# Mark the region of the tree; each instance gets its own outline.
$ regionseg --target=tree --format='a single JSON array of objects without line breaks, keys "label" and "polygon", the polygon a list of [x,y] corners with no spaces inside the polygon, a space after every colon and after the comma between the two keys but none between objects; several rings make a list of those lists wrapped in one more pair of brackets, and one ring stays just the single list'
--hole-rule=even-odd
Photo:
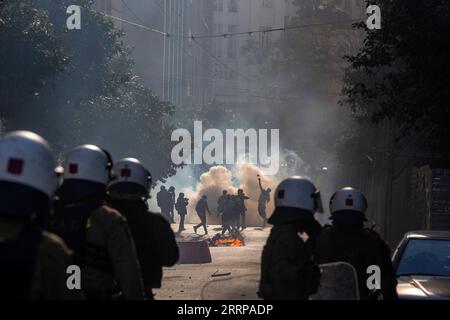
[{"label": "tree", "polygon": [[31,1],[11,1],[0,3],[0,46],[3,50],[0,50],[0,82],[1,114],[2,118],[12,122],[18,121],[24,115],[23,110],[19,110],[18,106],[26,105],[29,101],[34,99],[36,93],[45,86],[49,78],[62,71],[67,63],[68,55],[60,44],[60,39],[51,22],[47,12],[33,6]]},{"label": "tree", "polygon": [[[359,117],[366,118],[376,124],[385,119],[392,119],[401,129],[401,136],[414,135],[431,130],[429,141],[433,143],[436,151],[447,152],[448,148],[450,113],[448,82],[450,75],[450,47],[448,41],[450,33],[450,2],[443,0],[419,1],[421,0],[403,1],[378,0],[371,2],[380,6],[382,15],[382,24],[380,30],[367,31],[367,36],[361,49],[355,54],[347,58],[350,66],[346,73],[343,91],[345,98],[340,102],[350,107]],[[361,29],[365,28],[365,24],[361,23],[354,27]]]},{"label": "tree", "polygon": [[[175,173],[175,166],[170,160],[172,144],[170,138],[173,128],[169,123],[174,110],[172,104],[162,101],[147,88],[139,84],[139,80],[133,72],[133,62],[130,56],[130,51],[124,44],[122,32],[115,28],[112,22],[106,17],[92,8],[91,0],[62,0],[57,2],[46,0],[20,0],[29,10],[40,14],[31,25],[39,26],[45,22],[45,31],[36,30],[43,34],[43,39],[31,40],[26,36],[26,28],[30,24],[28,16],[16,11],[19,4],[15,1],[7,1],[4,5],[8,10],[4,15],[7,21],[13,19],[18,21],[10,24],[10,28],[1,33],[0,42],[16,39],[26,47],[6,46],[4,63],[15,65],[4,79],[13,88],[17,88],[17,95],[12,95],[7,91],[1,91],[0,101],[10,101],[11,112],[2,109],[1,115],[6,121],[8,130],[25,128],[43,134],[53,145],[62,158],[68,150],[79,144],[88,143],[98,144],[108,149],[117,158],[129,156],[138,157],[148,166],[155,180],[162,179]],[[80,5],[82,11],[81,30],[68,30],[66,26],[67,7],[73,4]],[[38,79],[40,82],[29,89],[24,90],[23,79]],[[35,55],[43,50],[46,54],[41,56],[62,57],[55,62],[51,59],[43,60]],[[22,67],[28,64],[39,67],[30,69]],[[16,63],[17,57],[23,57],[24,63]],[[49,69],[45,74],[40,71],[42,67]],[[10,74],[21,74],[21,77],[11,77]]]}]

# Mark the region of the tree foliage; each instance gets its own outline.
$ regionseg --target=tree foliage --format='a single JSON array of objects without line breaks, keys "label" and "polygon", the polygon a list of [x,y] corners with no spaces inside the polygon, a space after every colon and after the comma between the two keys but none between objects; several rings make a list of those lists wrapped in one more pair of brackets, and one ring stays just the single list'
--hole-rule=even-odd
[{"label": "tree foliage", "polygon": [[67,63],[68,55],[61,46],[59,36],[54,29],[47,12],[33,6],[31,1],[10,1],[0,3],[0,49],[0,81],[1,115],[12,121],[21,116],[17,109],[17,105],[24,105],[33,98],[36,92],[46,85],[49,78],[62,71]]},{"label": "tree foliage", "polygon": [[[15,1],[9,0],[4,3],[0,15],[0,41],[2,49],[0,53],[0,97],[1,107],[0,114],[9,129],[25,129],[37,131],[49,139],[62,156],[70,149],[81,143],[98,144],[108,149],[117,157],[138,156],[150,169],[155,179],[162,179],[175,173],[175,167],[170,160],[172,127],[170,123],[174,108],[171,104],[162,101],[148,88],[142,86],[133,72],[133,64],[129,50],[124,43],[124,36],[106,16],[94,10],[90,0],[63,0],[59,1],[41,0],[27,0]],[[81,30],[68,30],[66,26],[67,7],[74,4],[81,6]]]},{"label": "tree foliage", "polygon": [[[433,129],[432,140],[437,143],[443,151],[450,135],[448,124],[450,120],[450,90],[448,90],[448,80],[450,76],[450,48],[448,39],[450,35],[450,2],[443,0],[419,1],[421,0],[403,1],[379,0],[372,3],[380,5],[382,16],[381,29],[368,31],[362,47],[357,53],[346,58],[351,65],[346,73],[344,91],[345,98],[340,103],[350,106],[355,115],[362,119],[368,119],[376,124],[385,119],[392,119],[401,126],[404,134]],[[365,24],[357,24],[356,28],[365,29]]]}]

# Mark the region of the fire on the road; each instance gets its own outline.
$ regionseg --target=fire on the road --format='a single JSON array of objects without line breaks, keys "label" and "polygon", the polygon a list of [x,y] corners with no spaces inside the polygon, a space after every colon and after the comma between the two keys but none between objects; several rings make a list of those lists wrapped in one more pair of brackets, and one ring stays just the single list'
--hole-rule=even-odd
[{"label": "fire on the road", "polygon": [[218,234],[212,238],[209,245],[212,247],[238,247],[245,246],[245,242],[242,236],[236,235],[229,236],[225,236]]}]

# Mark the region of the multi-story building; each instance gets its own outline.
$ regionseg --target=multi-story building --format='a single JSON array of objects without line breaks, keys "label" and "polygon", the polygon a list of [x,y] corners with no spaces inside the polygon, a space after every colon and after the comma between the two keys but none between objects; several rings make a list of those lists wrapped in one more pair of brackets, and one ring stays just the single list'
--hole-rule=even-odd
[{"label": "multi-story building", "polygon": [[291,19],[297,15],[299,9],[298,4],[301,4],[302,2],[307,3],[313,7],[311,8],[317,10],[323,8],[330,4],[334,6],[338,10],[345,13],[349,18],[354,19],[361,17],[361,13],[365,12],[364,8],[366,4],[366,0],[323,0],[307,1],[285,0],[286,6],[286,19],[287,23]]},{"label": "multi-story building", "polygon": [[195,106],[207,104],[211,99],[210,58],[211,42],[202,43],[202,47],[198,46],[189,39],[189,34],[204,34],[211,33],[212,19],[212,2],[208,0],[197,0],[193,1],[177,0],[96,0],[95,4],[98,10],[122,20],[112,18],[116,26],[126,31],[125,41],[132,49],[132,53],[135,64],[134,69],[143,84],[149,87],[164,100],[172,102],[175,106]]},{"label": "multi-story building", "polygon": [[213,85],[213,96],[216,100],[233,104],[239,106],[248,102],[254,102],[259,100],[258,83],[258,75],[255,65],[249,64],[248,55],[244,53],[244,49],[247,45],[250,37],[256,37],[257,41],[261,47],[270,46],[281,34],[275,32],[248,34],[247,31],[260,31],[284,26],[286,17],[286,0],[213,0],[213,34],[242,33],[246,34],[213,38],[214,58],[212,71]]},{"label": "multi-story building", "polygon": [[[122,0],[95,0],[96,7],[107,14],[133,23],[127,23],[113,18],[115,25],[126,32],[126,42],[133,50],[133,57],[135,61],[135,71],[140,77],[143,83],[153,89],[156,94],[176,105],[196,107],[206,105],[213,99],[239,107],[249,102],[262,102],[265,98],[261,90],[257,67],[248,62],[249,57],[244,51],[251,38],[262,48],[268,47],[283,36],[283,32],[271,32],[219,37],[200,37],[206,35],[216,35],[240,32],[259,31],[288,25],[297,14],[298,9],[293,0],[149,0],[142,1]],[[360,16],[363,5],[363,0],[342,0],[337,2],[337,8],[348,13],[352,18]],[[318,8],[331,0],[317,0],[314,6]],[[191,34],[195,39],[190,39]]]}]

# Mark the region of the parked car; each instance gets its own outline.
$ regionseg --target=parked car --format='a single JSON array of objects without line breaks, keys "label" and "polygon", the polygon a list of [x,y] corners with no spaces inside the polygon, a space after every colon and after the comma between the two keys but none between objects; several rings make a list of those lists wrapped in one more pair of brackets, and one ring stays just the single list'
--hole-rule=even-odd
[{"label": "parked car", "polygon": [[423,231],[414,231],[406,233],[393,253],[393,263],[398,282],[397,291],[400,299],[441,299],[450,300],[450,231],[436,231],[427,230]]}]

